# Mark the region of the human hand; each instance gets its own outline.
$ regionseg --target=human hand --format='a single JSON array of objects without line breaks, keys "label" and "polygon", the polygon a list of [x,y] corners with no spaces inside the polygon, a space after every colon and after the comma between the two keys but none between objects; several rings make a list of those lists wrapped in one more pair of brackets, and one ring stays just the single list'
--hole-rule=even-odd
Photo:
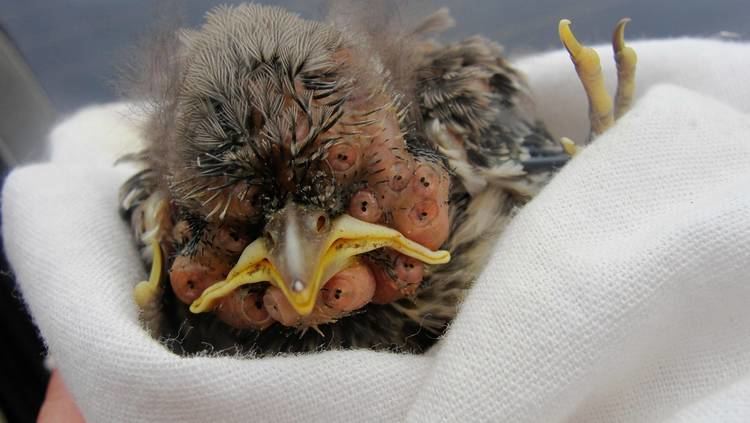
[{"label": "human hand", "polygon": [[56,422],[77,423],[84,423],[84,419],[74,401],[72,396],[65,386],[62,379],[57,370],[52,371],[45,398],[37,418],[37,423],[52,423]]}]

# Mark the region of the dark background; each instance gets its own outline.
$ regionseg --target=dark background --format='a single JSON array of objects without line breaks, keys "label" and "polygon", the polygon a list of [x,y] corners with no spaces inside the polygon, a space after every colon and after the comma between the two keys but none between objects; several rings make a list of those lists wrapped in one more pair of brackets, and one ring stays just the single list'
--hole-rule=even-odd
[{"label": "dark background", "polygon": [[[115,100],[116,67],[123,63],[126,50],[153,26],[154,16],[161,9],[182,16],[188,25],[197,25],[205,11],[215,5],[239,2],[210,0],[159,1],[139,0],[0,0],[0,171],[4,175],[14,166],[43,158],[46,134],[55,122],[82,106]],[[479,33],[505,45],[510,57],[558,48],[557,23],[563,17],[572,19],[577,36],[585,42],[602,42],[609,39],[613,26],[620,17],[630,16],[633,20],[627,31],[628,39],[687,36],[721,37],[744,40],[750,36],[750,0],[701,1],[689,0],[573,0],[566,2],[551,0],[529,1],[520,0],[370,1],[367,7],[379,8],[385,13],[400,17],[424,15],[442,6],[449,6],[458,25],[442,37],[451,40]],[[0,264],[5,271],[0,279],[0,421],[34,421],[48,376],[42,366],[44,348],[27,316],[1,254]],[[260,2],[282,5],[312,19],[326,16],[328,0],[281,0]]]},{"label": "dark background", "polygon": [[[584,41],[605,40],[609,38],[613,25],[620,17],[629,16],[634,20],[628,30],[628,38],[693,35],[710,36],[722,31],[734,32],[742,36],[750,35],[750,2],[743,0],[702,1],[688,0],[576,0],[572,1],[544,0],[539,1],[517,0],[437,0],[433,1],[381,1],[384,8],[405,14],[426,13],[441,6],[449,6],[458,24],[446,37],[452,39],[480,33],[505,45],[511,54],[557,48],[557,22],[562,16],[573,20],[576,32]],[[151,0],[0,0],[0,21],[15,40],[34,73],[58,110],[68,111],[94,101],[113,100],[113,65],[118,63],[125,48],[152,24],[151,18],[157,8]],[[191,25],[198,25],[205,10],[219,4],[239,2],[214,0],[188,0],[176,3]],[[281,0],[261,3],[276,3],[313,18],[325,15],[327,0]]]}]

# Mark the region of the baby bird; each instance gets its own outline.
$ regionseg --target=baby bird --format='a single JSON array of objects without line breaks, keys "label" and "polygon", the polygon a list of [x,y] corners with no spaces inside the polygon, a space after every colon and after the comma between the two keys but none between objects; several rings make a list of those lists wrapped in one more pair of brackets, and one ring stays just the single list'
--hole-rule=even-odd
[{"label": "baby bird", "polygon": [[[569,158],[573,146],[555,141],[534,114],[532,98],[522,76],[503,59],[500,46],[479,36],[445,46],[427,37],[454,24],[447,10],[441,9],[410,30],[374,32],[348,25],[309,21],[276,7],[249,4],[213,9],[200,30],[184,30],[161,37],[142,68],[137,100],[146,106],[145,151],[125,158],[143,163],[143,169],[123,184],[120,209],[130,222],[145,263],[151,263],[151,278],[137,285],[134,293],[146,326],[177,353],[219,352],[261,355],[338,348],[367,348],[420,353],[430,347],[446,331],[468,289],[484,267],[495,241],[516,210],[531,199]],[[578,73],[593,69],[584,63]],[[574,61],[581,55],[569,48]]]}]

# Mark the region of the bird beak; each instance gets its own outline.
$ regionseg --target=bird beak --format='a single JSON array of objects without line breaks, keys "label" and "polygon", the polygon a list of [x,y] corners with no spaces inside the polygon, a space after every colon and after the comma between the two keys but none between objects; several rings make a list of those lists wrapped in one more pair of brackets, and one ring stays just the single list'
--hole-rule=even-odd
[{"label": "bird beak", "polygon": [[450,252],[442,250],[433,251],[407,238],[396,230],[380,225],[368,223],[344,214],[329,223],[320,211],[306,210],[291,203],[270,219],[266,229],[267,235],[257,239],[247,246],[225,280],[217,283],[208,288],[189,306],[192,313],[211,311],[218,300],[243,285],[261,282],[269,282],[280,289],[293,307],[301,315],[309,315],[313,309],[320,289],[333,275],[352,265],[356,256],[380,248],[387,247],[428,264],[441,264],[450,261]]}]

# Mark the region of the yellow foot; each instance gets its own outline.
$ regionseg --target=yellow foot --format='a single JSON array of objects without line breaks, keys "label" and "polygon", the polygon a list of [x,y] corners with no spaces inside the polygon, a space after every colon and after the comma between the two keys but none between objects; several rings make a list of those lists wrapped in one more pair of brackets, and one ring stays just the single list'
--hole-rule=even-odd
[{"label": "yellow foot", "polygon": [[559,35],[562,43],[568,51],[587,96],[589,104],[589,117],[591,128],[591,139],[601,134],[614,124],[615,120],[621,116],[629,109],[635,88],[635,67],[637,60],[636,55],[633,49],[625,45],[624,36],[624,27],[630,20],[626,18],[619,21],[614,31],[612,42],[618,73],[618,85],[615,104],[606,90],[598,55],[594,49],[582,45],[575,37],[570,27],[571,21],[564,19],[559,22]]}]

